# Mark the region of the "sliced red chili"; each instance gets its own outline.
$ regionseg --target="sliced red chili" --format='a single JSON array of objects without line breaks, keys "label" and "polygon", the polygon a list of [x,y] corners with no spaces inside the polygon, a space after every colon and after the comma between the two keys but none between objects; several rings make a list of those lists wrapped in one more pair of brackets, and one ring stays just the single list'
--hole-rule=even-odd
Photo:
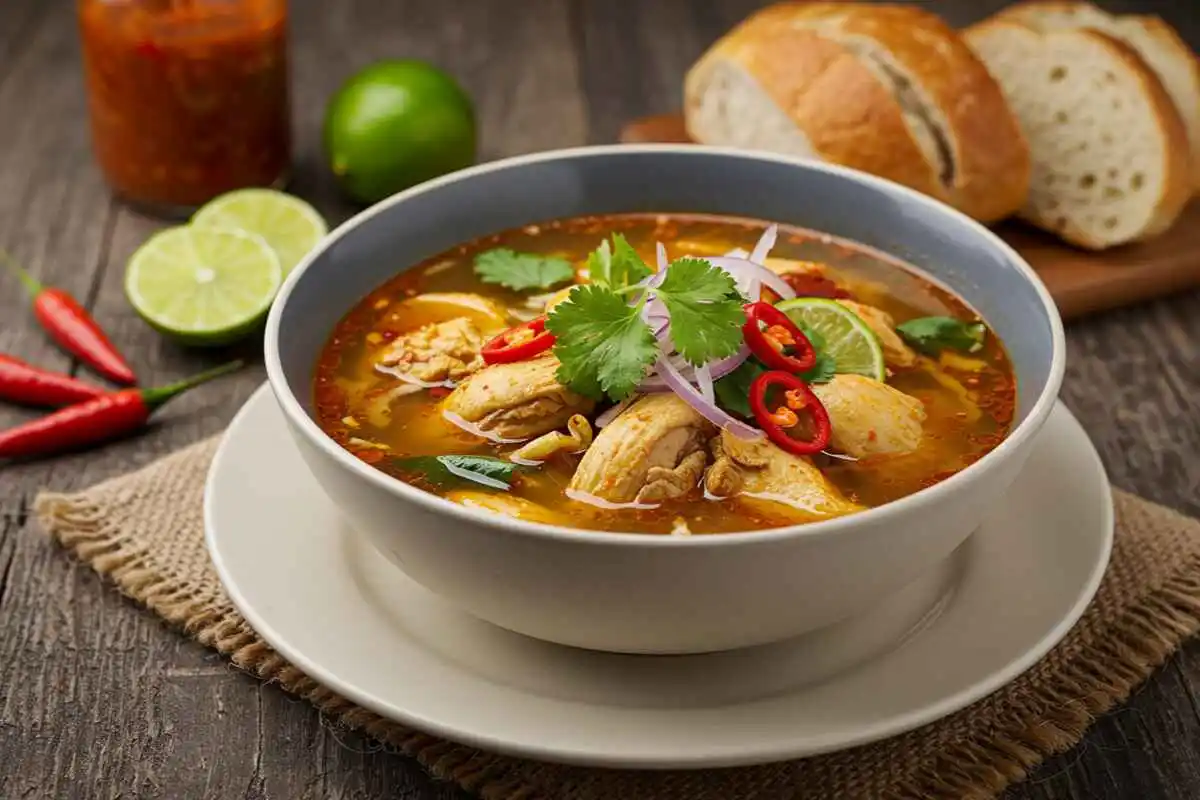
[{"label": "sliced red chili", "polygon": [[504,331],[486,343],[480,353],[486,364],[507,363],[529,359],[549,349],[556,342],[553,334],[545,330],[546,318],[543,316]]},{"label": "sliced red chili", "polygon": [[[831,438],[831,424],[827,411],[805,382],[789,372],[773,370],[760,374],[752,383],[750,389],[750,406],[759,425],[771,440],[785,451],[798,455],[812,455],[826,448]],[[811,434],[808,439],[796,438],[791,431],[799,432],[800,416],[806,414],[810,420]],[[775,387],[783,388],[782,400],[773,407],[767,393]]]},{"label": "sliced red chili", "polygon": [[747,345],[757,358],[769,367],[790,372],[801,373],[810,369],[816,364],[816,353],[810,341],[787,314],[772,305],[761,301],[749,304],[744,307],[747,319],[743,327],[743,336]]}]

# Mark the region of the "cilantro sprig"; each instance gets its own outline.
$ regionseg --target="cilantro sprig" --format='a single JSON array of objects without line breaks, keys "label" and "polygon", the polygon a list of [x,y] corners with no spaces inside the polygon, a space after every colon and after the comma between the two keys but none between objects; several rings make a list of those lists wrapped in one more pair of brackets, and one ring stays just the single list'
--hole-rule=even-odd
[{"label": "cilantro sprig", "polygon": [[477,254],[474,259],[474,271],[481,280],[487,283],[498,284],[516,291],[523,291],[531,289],[548,289],[574,278],[574,269],[569,261],[561,258],[518,252],[508,248],[495,248]]},{"label": "cilantro sprig", "polygon": [[662,353],[649,325],[642,319],[641,312],[652,297],[661,300],[669,318],[671,338],[679,354],[690,364],[699,365],[734,354],[742,342],[743,302],[732,276],[702,259],[684,257],[668,264],[662,281],[654,287],[638,284],[653,273],[621,235],[613,234],[611,246],[606,240],[588,259],[591,284],[574,288],[567,300],[554,307],[545,325],[556,337],[554,352],[561,364],[557,377],[563,384],[588,397],[619,401],[633,393]]}]

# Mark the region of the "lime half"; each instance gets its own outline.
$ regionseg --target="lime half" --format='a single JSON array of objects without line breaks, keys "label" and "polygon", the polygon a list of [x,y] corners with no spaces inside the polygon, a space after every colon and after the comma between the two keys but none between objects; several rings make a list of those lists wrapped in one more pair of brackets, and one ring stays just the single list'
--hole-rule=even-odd
[{"label": "lime half", "polygon": [[849,309],[832,300],[817,298],[796,298],[778,303],[777,307],[803,328],[813,331],[823,340],[824,350],[836,360],[836,372],[860,374],[883,382],[886,377],[884,355],[877,337],[864,321]]},{"label": "lime half", "polygon": [[186,344],[209,346],[229,343],[252,331],[265,315],[282,282],[282,272],[278,257],[264,239],[254,234],[232,229],[213,229],[182,226],[161,231],[150,238],[133,254],[126,267],[125,288],[128,299],[141,317],[153,327]]},{"label": "lime half", "polygon": [[285,276],[318,244],[328,231],[327,223],[314,208],[302,200],[291,195],[268,189],[243,189],[227,193],[212,200],[197,211],[192,220],[193,225],[208,228],[230,228],[246,231],[262,237],[276,253]]}]

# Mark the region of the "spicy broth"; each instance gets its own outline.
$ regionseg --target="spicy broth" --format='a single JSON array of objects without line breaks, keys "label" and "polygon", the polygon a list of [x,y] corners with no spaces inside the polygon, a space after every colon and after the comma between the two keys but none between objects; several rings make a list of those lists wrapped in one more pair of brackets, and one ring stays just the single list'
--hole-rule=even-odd
[{"label": "spicy broth", "polygon": [[[696,215],[624,214],[553,221],[505,232],[466,243],[403,272],[368,295],[338,323],[319,359],[314,390],[319,425],[348,451],[379,469],[442,496],[448,491],[394,466],[398,457],[452,454],[504,456],[520,445],[495,445],[451,426],[443,420],[437,403],[447,389],[416,390],[375,369],[375,361],[396,335],[464,313],[462,307],[410,301],[427,293],[466,292],[489,298],[514,313],[505,326],[537,313],[528,295],[481,282],[472,271],[474,255],[494,247],[564,257],[581,269],[592,249],[613,232],[621,232],[649,264],[653,264],[655,241],[665,243],[672,258],[688,255],[721,255],[737,247],[748,251],[762,233],[764,222]],[[982,349],[969,355],[921,359],[915,367],[891,371],[887,384],[924,402],[927,414],[921,446],[911,454],[874,456],[854,461],[819,455],[813,461],[846,497],[871,508],[895,500],[945,479],[982,457],[1003,439],[1013,422],[1015,395],[1014,373],[999,338],[989,330]],[[702,488],[652,509],[601,509],[567,499],[564,493],[581,455],[557,455],[515,481],[510,493],[552,510],[562,524],[583,528],[666,534],[683,519],[692,534],[751,530],[796,523],[795,514],[766,515],[750,512],[733,500],[705,499]],[[821,262],[863,302],[887,311],[897,324],[919,317],[941,315],[965,319],[977,316],[959,298],[884,255],[813,231],[783,226],[771,257]],[[478,321],[487,321],[488,312],[467,312]]]}]

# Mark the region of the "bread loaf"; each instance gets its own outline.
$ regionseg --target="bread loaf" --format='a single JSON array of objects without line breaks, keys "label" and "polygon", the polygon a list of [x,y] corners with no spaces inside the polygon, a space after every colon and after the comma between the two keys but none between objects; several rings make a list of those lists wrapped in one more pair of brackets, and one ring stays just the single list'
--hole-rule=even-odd
[{"label": "bread loaf", "polygon": [[690,70],[685,81],[685,117],[689,135],[698,142],[753,148],[824,159],[885,177],[945,201],[979,220],[992,221],[1008,216],[1025,204],[1031,168],[1028,148],[996,82],[955,32],[934,15],[912,7],[817,3],[783,3],[759,11],[717,42]]},{"label": "bread loaf", "polygon": [[1090,28],[1117,38],[1134,49],[1159,78],[1180,114],[1188,135],[1193,191],[1200,189],[1200,66],[1191,49],[1170,25],[1158,17],[1142,15],[1112,15],[1087,2],[1062,2],[1055,0],[1030,0],[1010,7],[1001,12],[1002,17],[1023,23],[1043,31],[1069,29]]},{"label": "bread loaf", "polygon": [[1129,45],[1092,28],[1041,30],[1000,15],[966,30],[965,37],[1000,83],[1028,141],[1034,161],[1030,196],[1020,216],[1078,246],[1099,249],[1152,237],[1172,225],[1192,192],[1187,138],[1180,116],[1156,75]]}]

